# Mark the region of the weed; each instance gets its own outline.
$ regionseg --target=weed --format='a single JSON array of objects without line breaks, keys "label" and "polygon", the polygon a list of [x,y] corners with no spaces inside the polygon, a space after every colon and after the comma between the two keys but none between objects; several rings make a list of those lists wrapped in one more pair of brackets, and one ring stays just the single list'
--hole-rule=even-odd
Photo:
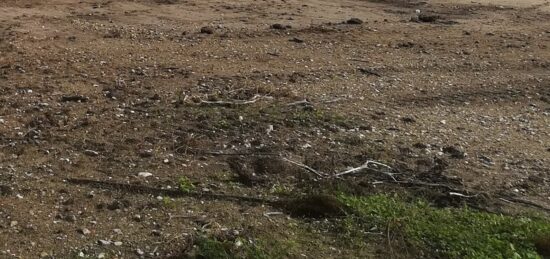
[{"label": "weed", "polygon": [[341,227],[349,238],[359,237],[365,232],[373,229],[384,230],[389,228],[388,223],[400,227],[409,244],[436,256],[451,258],[540,258],[535,249],[534,238],[545,233],[550,233],[550,221],[522,216],[513,217],[476,211],[466,208],[435,208],[423,201],[406,203],[398,199],[382,195],[378,195],[367,197],[357,197],[345,195],[340,195],[340,199],[355,211],[344,220]]},{"label": "weed", "polygon": [[197,242],[198,251],[196,255],[197,258],[213,258],[224,259],[235,258],[228,253],[228,249],[227,245],[215,239],[210,238],[202,237]]},{"label": "weed", "polygon": [[[224,259],[243,258],[258,259],[279,258],[283,258],[286,253],[285,249],[279,243],[262,245],[262,243],[254,244],[244,239],[237,239],[241,242],[241,247],[235,247],[233,242],[225,241],[220,241],[211,237],[200,237],[197,242],[197,250],[195,256],[197,258],[209,258]],[[269,252],[267,248],[267,247],[269,247]]]},{"label": "weed", "polygon": [[194,184],[186,177],[185,176],[181,176],[178,183],[179,190],[183,192],[190,192],[194,190],[195,188]]},{"label": "weed", "polygon": [[292,187],[286,186],[283,184],[277,183],[273,185],[270,190],[270,193],[281,196],[290,196],[290,195],[292,192]]},{"label": "weed", "polygon": [[175,206],[175,205],[173,201],[170,197],[164,196],[162,199],[162,205],[165,207],[170,208],[174,208]]}]

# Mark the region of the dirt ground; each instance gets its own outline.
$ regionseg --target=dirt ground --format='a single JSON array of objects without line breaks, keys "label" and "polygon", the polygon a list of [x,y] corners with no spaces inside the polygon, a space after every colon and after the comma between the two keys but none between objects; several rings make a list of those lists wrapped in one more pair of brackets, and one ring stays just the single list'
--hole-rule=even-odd
[{"label": "dirt ground", "polygon": [[[185,256],[197,234],[286,237],[291,226],[319,223],[290,215],[275,206],[254,199],[272,200],[325,187],[323,179],[283,159],[305,164],[317,171],[333,174],[372,160],[391,166],[396,181],[374,170],[345,176],[339,181],[355,183],[360,192],[419,191],[425,194],[444,185],[467,196],[483,196],[487,202],[477,205],[493,211],[516,211],[528,207],[550,211],[550,1],[514,1],[284,0],[280,1],[150,0],[116,1],[28,0],[2,0],[0,6],[0,258],[67,258],[78,256],[121,258]],[[351,252],[328,246],[303,246],[295,258],[352,257]],[[193,189],[187,196],[177,189]],[[448,189],[438,192],[450,199]]]}]

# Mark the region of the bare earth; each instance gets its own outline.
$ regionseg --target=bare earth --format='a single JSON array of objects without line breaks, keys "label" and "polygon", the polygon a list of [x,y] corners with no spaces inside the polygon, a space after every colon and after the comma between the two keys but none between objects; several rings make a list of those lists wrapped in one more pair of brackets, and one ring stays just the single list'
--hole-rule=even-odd
[{"label": "bare earth", "polygon": [[[313,175],[279,159],[283,156],[329,174],[359,166],[369,158],[386,164],[398,171],[397,180],[450,185],[466,194],[486,197],[478,206],[495,211],[514,211],[529,207],[550,209],[550,1],[492,1],[304,0],[261,1],[167,0],[99,1],[47,0],[4,0],[0,2],[0,258],[72,257],[80,254],[94,258],[103,253],[113,258],[185,256],[192,248],[194,237],[200,234],[289,237],[293,226],[320,223],[297,217],[264,213],[282,211],[271,205],[246,201],[245,196],[274,200],[290,193],[301,193],[322,185]],[[383,174],[368,171],[341,179],[355,184],[363,192],[431,192],[438,188],[402,186]],[[331,235],[325,235],[314,245],[301,245],[291,257],[308,258],[383,256],[383,251],[364,254],[332,247]],[[181,178],[192,181],[195,195],[179,196],[162,190],[176,190]],[[435,21],[415,21],[417,9],[422,14],[437,15]],[[239,172],[239,166],[254,168],[255,174]],[[344,23],[351,18],[360,18],[363,24]],[[446,197],[448,189],[436,192]]]}]

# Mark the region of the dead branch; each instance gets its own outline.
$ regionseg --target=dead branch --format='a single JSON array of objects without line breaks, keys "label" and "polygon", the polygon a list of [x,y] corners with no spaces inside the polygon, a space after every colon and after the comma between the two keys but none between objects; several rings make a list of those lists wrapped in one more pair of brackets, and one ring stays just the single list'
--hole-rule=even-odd
[{"label": "dead branch", "polygon": [[405,184],[421,186],[437,187],[441,187],[453,192],[461,192],[465,190],[458,190],[448,185],[436,183],[430,183],[418,181],[395,181],[395,183],[401,184]]},{"label": "dead branch", "polygon": [[535,202],[523,199],[511,197],[500,197],[499,199],[506,202],[513,203],[518,203],[534,207],[545,211],[550,212],[550,208],[547,207],[540,204],[536,203]]},{"label": "dead branch", "polygon": [[282,158],[282,160],[295,165],[304,169],[320,177],[326,177],[326,174],[318,171],[304,164],[294,161],[291,160],[286,158]]},{"label": "dead branch", "polygon": [[252,104],[263,98],[267,98],[269,97],[265,96],[256,95],[249,100],[240,100],[220,101],[211,101],[201,100],[200,103],[201,105],[205,105],[224,106],[234,106]]},{"label": "dead branch", "polygon": [[390,177],[393,181],[397,181],[395,177],[394,178],[394,173],[378,170],[374,168],[370,167],[370,165],[374,165],[384,167],[390,170],[391,172],[392,168],[392,167],[376,161],[368,160],[362,165],[358,167],[354,168],[335,174],[333,177],[338,177],[349,174],[358,172],[365,169],[369,169],[386,175]]},{"label": "dead branch", "polygon": [[287,104],[287,106],[291,106],[306,105],[311,105],[312,103],[306,99],[303,100],[290,103]]},{"label": "dead branch", "polygon": [[322,101],[322,103],[328,104],[333,103],[339,102],[340,101],[345,99],[343,98],[334,98],[334,99]]},{"label": "dead branch", "polygon": [[265,217],[269,217],[275,215],[282,215],[285,213],[281,212],[267,212],[263,214]]},{"label": "dead branch", "polygon": [[480,194],[470,195],[466,195],[461,193],[455,192],[449,192],[449,195],[452,196],[456,196],[466,198],[473,198],[478,196]]},{"label": "dead branch", "polygon": [[359,62],[370,63],[370,61],[366,60],[358,59],[354,58],[351,58],[347,60],[355,61]]}]

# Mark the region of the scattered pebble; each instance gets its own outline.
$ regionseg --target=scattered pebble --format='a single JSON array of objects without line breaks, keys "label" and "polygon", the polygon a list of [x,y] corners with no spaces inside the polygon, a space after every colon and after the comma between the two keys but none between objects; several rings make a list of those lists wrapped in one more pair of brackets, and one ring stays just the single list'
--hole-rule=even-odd
[{"label": "scattered pebble", "polygon": [[144,177],[144,178],[152,176],[154,174],[147,172],[139,172],[138,175],[140,177]]},{"label": "scattered pebble", "polygon": [[82,228],[78,230],[79,233],[83,235],[87,235],[91,233],[92,232],[88,229],[86,228]]}]

